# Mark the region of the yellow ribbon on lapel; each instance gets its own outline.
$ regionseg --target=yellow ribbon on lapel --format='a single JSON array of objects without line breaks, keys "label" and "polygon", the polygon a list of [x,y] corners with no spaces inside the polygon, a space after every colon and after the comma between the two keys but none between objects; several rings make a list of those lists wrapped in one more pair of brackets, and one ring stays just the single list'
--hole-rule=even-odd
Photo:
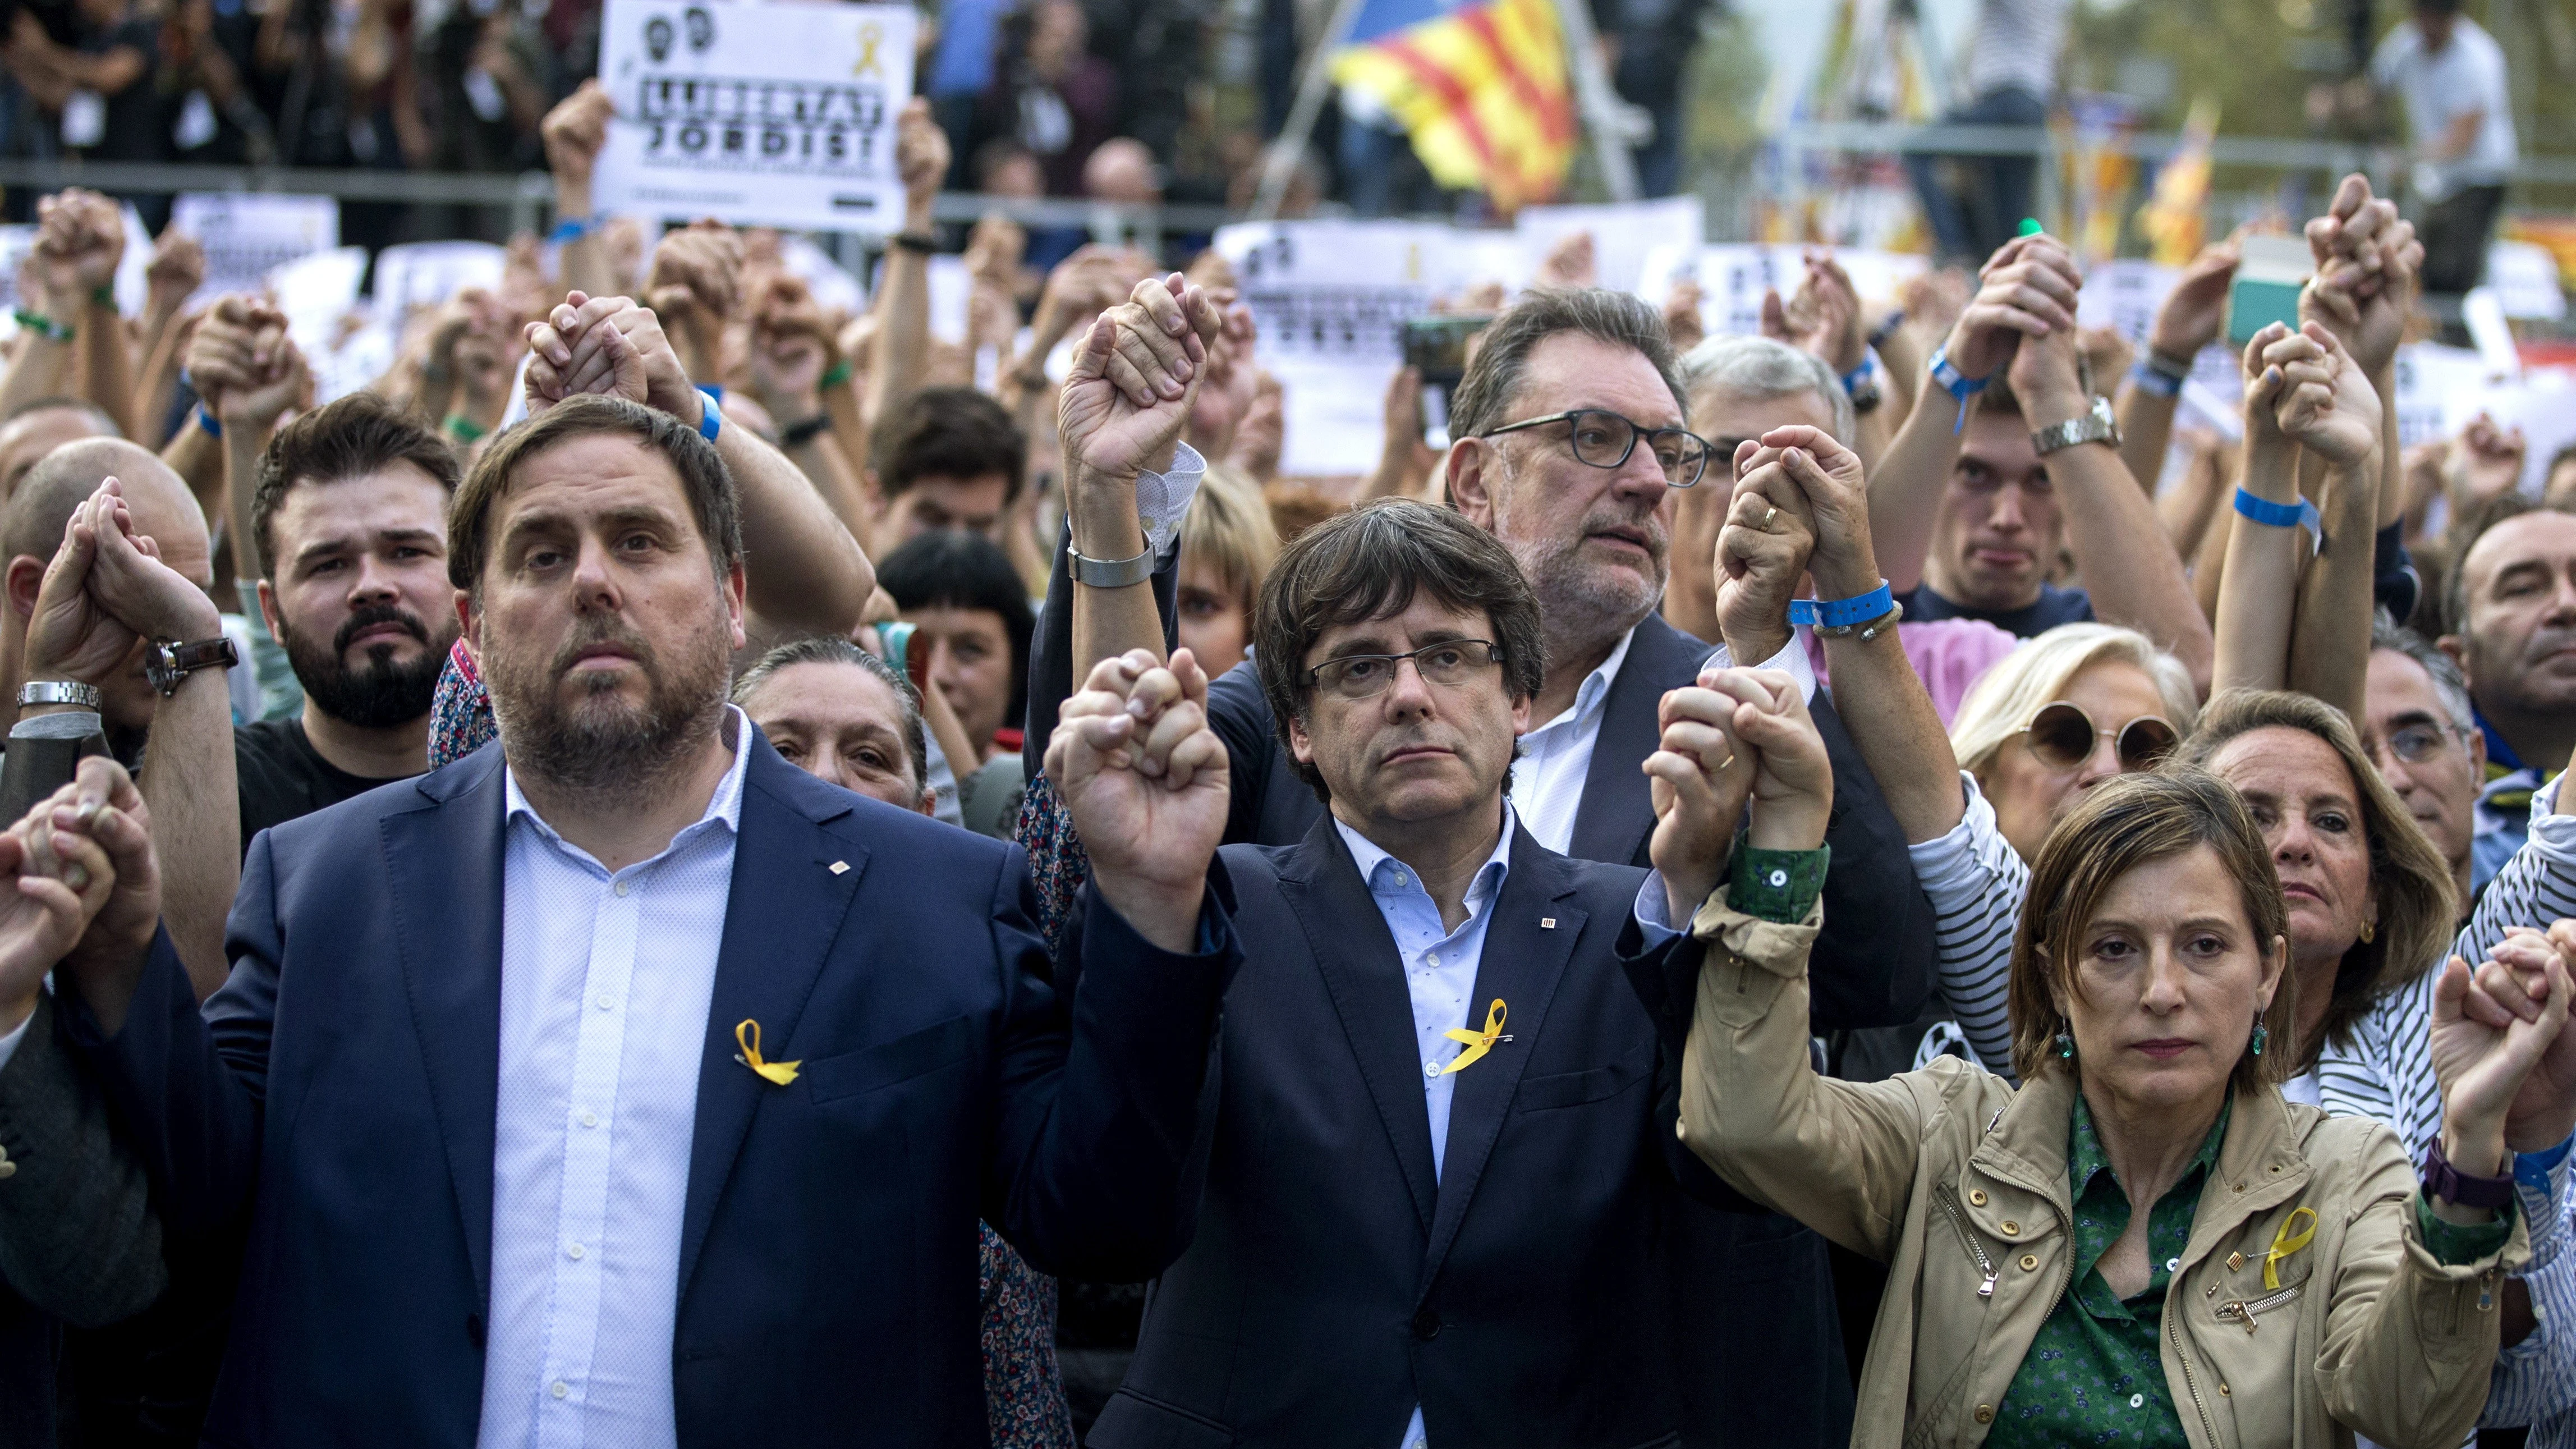
[{"label": "yellow ribbon on lapel", "polygon": [[1465,1049],[1438,1073],[1443,1076],[1454,1074],[1482,1059],[1497,1042],[1511,1040],[1500,1031],[1507,1018],[1507,1006],[1501,998],[1492,1000],[1483,1032],[1462,1028],[1449,1030],[1443,1033],[1446,1038],[1465,1044]]},{"label": "yellow ribbon on lapel", "polygon": [[773,1084],[783,1086],[790,1084],[796,1079],[802,1061],[764,1062],[759,1045],[761,1028],[756,1020],[747,1019],[737,1025],[736,1037],[742,1053],[740,1059],[756,1073]]},{"label": "yellow ribbon on lapel", "polygon": [[[2315,1234],[2317,1215],[2313,1209],[2303,1206],[2295,1210],[2284,1220],[2264,1257],[2262,1282],[2267,1290],[2279,1289],[2278,1263],[2309,1246]],[[2306,1222],[2304,1227],[2297,1226],[2304,1215]]]}]

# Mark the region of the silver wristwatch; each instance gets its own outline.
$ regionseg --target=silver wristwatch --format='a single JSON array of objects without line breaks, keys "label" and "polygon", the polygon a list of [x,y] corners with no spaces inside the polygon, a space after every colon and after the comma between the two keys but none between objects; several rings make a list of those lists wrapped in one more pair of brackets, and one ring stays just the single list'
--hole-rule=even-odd
[{"label": "silver wristwatch", "polygon": [[1122,588],[1146,581],[1154,575],[1156,564],[1155,550],[1149,540],[1144,551],[1132,558],[1115,560],[1096,559],[1083,555],[1068,542],[1066,552],[1074,581],[1092,588]]},{"label": "silver wristwatch", "polygon": [[20,688],[17,701],[21,708],[42,705],[71,705],[95,711],[101,707],[101,692],[96,686],[78,681],[49,681],[29,681]]},{"label": "silver wristwatch", "polygon": [[2036,453],[2042,457],[2065,448],[2084,443],[2101,442],[2116,448],[2121,444],[2121,435],[2110,399],[2096,394],[2088,412],[2082,416],[2033,432],[2031,438]]}]

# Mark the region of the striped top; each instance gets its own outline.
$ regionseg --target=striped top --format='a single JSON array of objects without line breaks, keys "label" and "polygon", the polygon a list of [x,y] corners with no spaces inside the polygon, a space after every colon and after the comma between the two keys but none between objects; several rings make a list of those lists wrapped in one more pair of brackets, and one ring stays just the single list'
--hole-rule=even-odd
[{"label": "striped top", "polygon": [[[1961,773],[1967,806],[1959,825],[1942,837],[1909,847],[1919,881],[1934,910],[1941,990],[1970,1047],[1989,1069],[2011,1078],[2011,1031],[2005,1001],[2011,953],[2029,882],[2028,869],[1997,829],[1994,811],[1966,772]],[[2521,1185],[2521,1205],[2531,1225],[2532,1262],[2523,1275],[2538,1311],[2539,1328],[2499,1356],[2483,1423],[2491,1427],[2532,1424],[2529,1449],[2576,1449],[2576,1256],[2564,1252],[2576,1203],[2568,1191],[2569,1163],[2562,1160],[2543,1189]],[[2328,1043],[2313,1074],[2321,1102],[2330,1113],[2371,1117],[2391,1126],[2418,1161],[2441,1127],[2441,1098],[2428,1053],[2434,973],[2430,964],[2415,980],[2387,994],[2354,1028],[2348,1040]],[[2485,960],[2511,925],[2541,926],[2576,915],[2576,817],[2554,814],[2554,784],[2534,799],[2530,839],[2488,887],[2451,953],[2473,962]]]}]

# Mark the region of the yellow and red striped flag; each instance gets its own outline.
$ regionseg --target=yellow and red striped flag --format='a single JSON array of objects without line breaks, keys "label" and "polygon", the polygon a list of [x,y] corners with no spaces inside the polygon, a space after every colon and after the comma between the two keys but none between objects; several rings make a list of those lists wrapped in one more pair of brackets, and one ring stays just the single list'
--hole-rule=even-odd
[{"label": "yellow and red striped flag", "polygon": [[1554,198],[1564,183],[1580,138],[1563,38],[1552,0],[1499,0],[1444,8],[1435,0],[1368,0],[1352,29],[1352,43],[1334,60],[1334,81],[1375,99],[1408,133],[1416,152],[1435,181],[1445,187],[1483,190],[1503,213]]}]

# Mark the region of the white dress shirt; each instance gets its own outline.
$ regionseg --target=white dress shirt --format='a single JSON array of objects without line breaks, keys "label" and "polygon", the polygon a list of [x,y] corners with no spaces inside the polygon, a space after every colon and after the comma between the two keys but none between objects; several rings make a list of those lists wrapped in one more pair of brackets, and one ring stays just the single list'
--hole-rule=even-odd
[{"label": "white dress shirt", "polygon": [[700,1068],[737,844],[749,740],[748,721],[728,705],[724,727],[735,756],[699,821],[680,831],[661,854],[612,874],[542,820],[511,774],[506,779],[502,971],[489,1318],[479,1449],[670,1449],[676,1442],[671,1374],[678,1267]]},{"label": "white dress shirt", "polygon": [[[1568,853],[1609,692],[1632,647],[1635,631],[1633,626],[1579,687],[1574,704],[1554,718],[1521,736],[1512,771],[1512,801],[1534,841],[1554,852]],[[1787,672],[1800,682],[1802,698],[1811,702],[1817,685],[1812,666],[1794,628],[1788,646],[1759,667]],[[1715,649],[1707,662],[1729,668],[1733,662],[1723,644]]]}]

